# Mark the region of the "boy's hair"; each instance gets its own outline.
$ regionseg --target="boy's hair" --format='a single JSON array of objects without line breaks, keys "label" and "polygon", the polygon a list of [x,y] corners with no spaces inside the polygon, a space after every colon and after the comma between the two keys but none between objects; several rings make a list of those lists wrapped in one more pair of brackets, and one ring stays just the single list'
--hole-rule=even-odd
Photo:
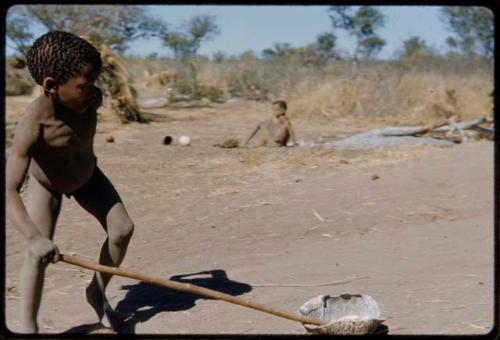
[{"label": "boy's hair", "polygon": [[38,85],[42,85],[44,78],[49,76],[54,78],[58,84],[63,84],[73,77],[79,74],[85,66],[90,65],[100,71],[102,67],[102,63],[100,54],[95,47],[85,40],[71,33],[62,31],[50,31],[37,39],[30,48],[27,54],[27,65],[32,76]]},{"label": "boy's hair", "polygon": [[277,100],[272,103],[274,105],[279,105],[283,110],[287,110],[287,103],[285,101],[281,100]]}]

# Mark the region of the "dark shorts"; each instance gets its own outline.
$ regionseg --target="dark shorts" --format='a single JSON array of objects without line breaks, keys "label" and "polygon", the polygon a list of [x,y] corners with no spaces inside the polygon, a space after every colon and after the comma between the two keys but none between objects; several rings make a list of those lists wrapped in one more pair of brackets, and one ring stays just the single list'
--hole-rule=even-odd
[{"label": "dark shorts", "polygon": [[81,187],[73,192],[64,194],[67,198],[71,198],[72,196],[76,195],[80,192],[86,190],[86,188],[102,181],[105,177],[101,170],[99,168],[96,163],[96,165],[94,169],[94,171],[92,175],[88,181]]}]

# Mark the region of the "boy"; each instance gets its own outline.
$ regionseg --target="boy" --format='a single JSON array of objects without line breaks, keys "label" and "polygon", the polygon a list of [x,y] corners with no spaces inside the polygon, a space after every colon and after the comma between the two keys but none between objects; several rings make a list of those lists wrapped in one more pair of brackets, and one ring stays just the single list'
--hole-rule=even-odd
[{"label": "boy", "polygon": [[[97,120],[96,109],[102,104],[102,93],[94,84],[100,73],[102,64],[99,52],[88,42],[70,33],[59,31],[53,31],[43,35],[34,42],[27,55],[27,65],[34,80],[43,87],[44,93],[32,101],[18,122],[6,166],[6,203],[7,215],[11,222],[28,241],[20,278],[20,303],[22,333],[38,333],[37,316],[40,304],[45,270],[49,262],[56,262],[58,258],[58,249],[52,241],[58,216],[61,208],[62,196],[73,197],[84,209],[97,218],[107,233],[107,238],[102,246],[99,263],[118,267],[125,255],[134,227],[116,190],[99,168],[93,149],[93,144]],[[113,312],[105,296],[105,289],[111,277],[107,274],[95,273],[86,291],[87,302],[96,310],[99,321],[110,322]],[[27,205],[23,204],[19,192],[29,169],[29,179]]]},{"label": "boy", "polygon": [[260,146],[288,146],[288,142],[290,141],[292,146],[296,145],[295,135],[290,121],[286,116],[287,105],[285,101],[279,100],[272,103],[273,116],[267,120],[259,123],[250,134],[244,144],[245,147],[260,129],[265,133],[258,144]]}]

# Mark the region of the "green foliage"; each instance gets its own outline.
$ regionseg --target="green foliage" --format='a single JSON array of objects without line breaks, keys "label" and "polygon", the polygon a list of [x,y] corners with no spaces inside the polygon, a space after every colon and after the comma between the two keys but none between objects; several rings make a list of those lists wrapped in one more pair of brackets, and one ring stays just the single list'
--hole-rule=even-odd
[{"label": "green foliage", "polygon": [[183,59],[187,58],[191,55],[192,47],[192,42],[185,33],[179,32],[173,32],[166,36],[163,40],[165,46],[169,47],[174,53],[175,58]]},{"label": "green foliage", "polygon": [[183,31],[173,32],[163,37],[164,44],[173,50],[175,58],[179,58],[190,68],[192,92],[195,98],[197,98],[203,95],[200,91],[197,77],[198,69],[197,52],[199,49],[202,42],[209,40],[219,33],[219,29],[215,21],[215,17],[207,15],[198,15],[200,16],[195,16],[183,23]]},{"label": "green foliage", "polygon": [[458,50],[466,56],[470,56],[477,52],[483,56],[489,58],[493,58],[494,44],[494,29],[493,14],[488,8],[472,6],[446,6],[441,8],[441,18],[444,23],[448,25],[450,31],[453,32],[454,36],[450,36],[447,40],[448,45],[452,48]]},{"label": "green foliage", "polygon": [[372,59],[374,58],[376,54],[378,54],[385,44],[385,40],[377,36],[371,36],[366,38],[365,38],[359,42],[359,52],[363,58],[368,59]]},{"label": "green foliage", "polygon": [[220,32],[218,27],[215,21],[215,17],[206,15],[198,15],[200,16],[195,16],[183,23],[181,30],[167,34],[162,37],[164,45],[173,50],[175,58],[185,59],[195,57],[203,41],[207,41],[211,39]]},{"label": "green foliage", "polygon": [[332,33],[326,32],[327,33],[322,33],[317,37],[316,46],[315,46],[317,51],[324,56],[328,58],[329,57],[333,56],[333,52],[336,44],[337,37]]},{"label": "green foliage", "polygon": [[358,54],[360,54],[365,58],[372,59],[378,54],[385,44],[385,40],[376,34],[376,30],[383,27],[385,23],[385,15],[373,6],[360,6],[355,13],[351,13],[353,8],[349,6],[331,6],[328,11],[331,13],[330,17],[333,29],[341,29],[346,31],[356,39],[356,47],[353,56],[354,60],[358,60]]},{"label": "green foliage", "polygon": [[400,60],[407,62],[413,62],[419,59],[421,59],[435,55],[434,51],[429,47],[427,45],[425,41],[419,37],[413,36],[402,42],[404,49],[400,56]]},{"label": "green foliage", "polygon": [[192,50],[192,54],[195,55],[199,48],[202,41],[212,40],[211,39],[220,32],[219,28],[215,22],[215,17],[207,15],[200,15],[193,17],[185,23],[185,29],[190,38],[191,42]]},{"label": "green foliage", "polygon": [[128,48],[128,44],[133,40],[140,38],[160,37],[166,35],[167,27],[160,19],[147,15],[143,7],[139,6],[88,5],[25,5],[16,7],[12,17],[7,19],[10,24],[9,38],[13,40],[20,37],[22,38],[20,45],[26,44],[33,37],[29,23],[34,22],[40,24],[47,30],[61,30],[68,31],[81,36],[92,36],[108,46],[116,52],[123,52]]},{"label": "green foliage", "polygon": [[336,54],[334,50],[336,42],[336,37],[334,34],[326,32],[318,35],[316,42],[307,45],[303,47],[291,47],[291,45],[287,43],[275,43],[272,48],[267,48],[261,51],[261,55],[264,60],[280,60],[283,62],[287,62],[292,61],[304,66],[313,67],[319,67],[325,64],[330,59],[334,58]]},{"label": "green foliage", "polygon": [[212,59],[215,63],[220,63],[224,62],[227,58],[227,55],[222,51],[218,51],[213,54]]},{"label": "green foliage", "polygon": [[200,90],[202,97],[206,98],[212,102],[220,103],[224,102],[224,92],[220,89],[216,87],[212,86],[200,86]]},{"label": "green foliage", "polygon": [[205,98],[212,102],[221,103],[225,101],[225,96],[224,91],[214,86],[199,84],[198,85],[195,92],[193,88],[192,83],[189,79],[185,78],[184,79],[180,79],[173,84],[172,89],[168,97],[169,102],[174,103],[179,101],[196,99],[197,100]]},{"label": "green foliage", "polygon": [[239,97],[251,100],[268,100],[268,91],[265,85],[265,79],[259,76],[258,70],[252,69],[245,70],[241,73],[234,73],[230,75],[227,81],[228,83],[228,91],[231,96]]}]

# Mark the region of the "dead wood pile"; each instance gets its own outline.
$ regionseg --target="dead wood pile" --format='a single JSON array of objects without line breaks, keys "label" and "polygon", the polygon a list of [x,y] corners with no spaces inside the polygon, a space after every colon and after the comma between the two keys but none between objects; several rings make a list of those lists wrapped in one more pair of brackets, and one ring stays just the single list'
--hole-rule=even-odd
[{"label": "dead wood pile", "polygon": [[409,127],[388,127],[380,130],[381,136],[412,136],[416,137],[425,136],[431,137],[437,139],[445,139],[457,143],[466,143],[470,138],[475,140],[482,139],[493,140],[494,134],[494,119],[484,116],[477,119],[463,122],[460,122],[458,116],[454,115],[447,120],[447,122],[433,125]]}]

